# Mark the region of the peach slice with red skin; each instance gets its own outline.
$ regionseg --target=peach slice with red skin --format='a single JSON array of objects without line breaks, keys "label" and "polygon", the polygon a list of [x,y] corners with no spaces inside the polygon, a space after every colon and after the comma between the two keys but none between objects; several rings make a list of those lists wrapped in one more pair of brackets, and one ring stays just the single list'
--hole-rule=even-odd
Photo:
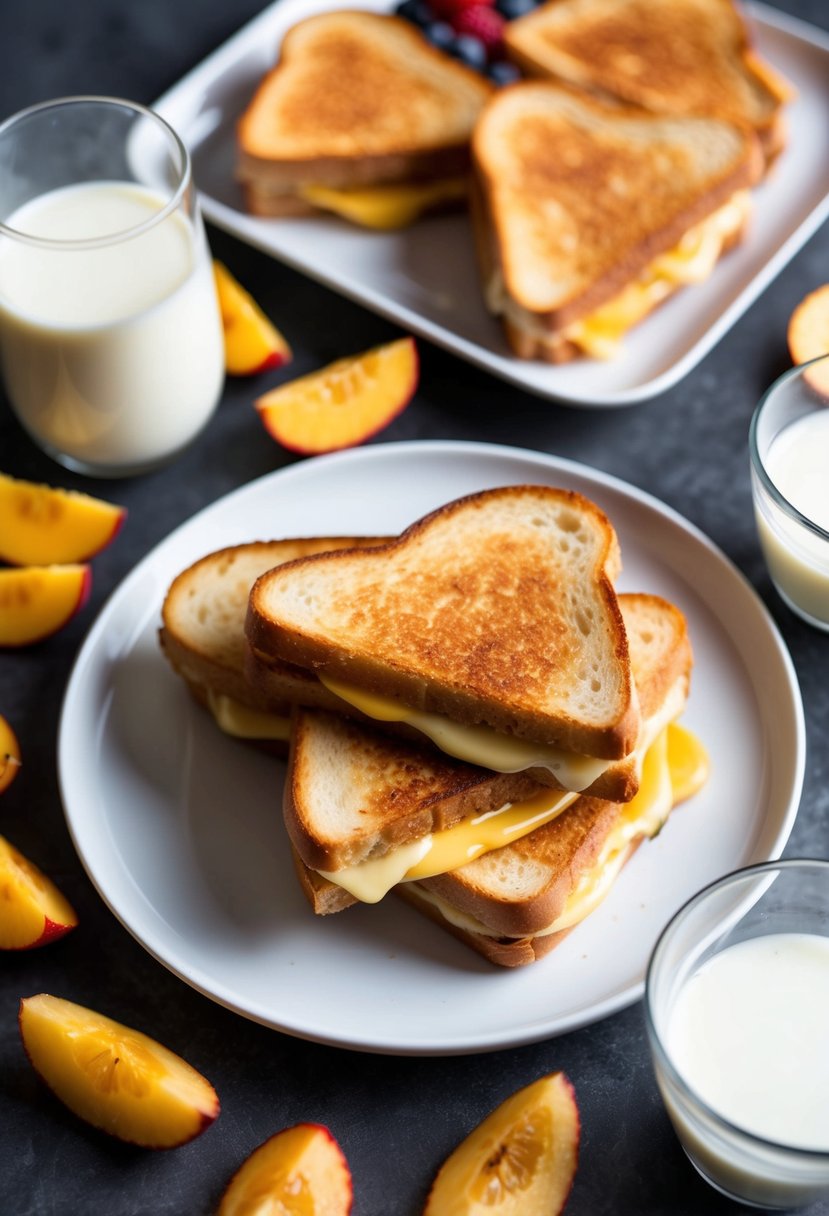
[{"label": "peach slice with red skin", "polygon": [[423,1216],[555,1216],[563,1210],[569,1195],[577,1167],[580,1123],[573,1087],[562,1072],[547,1075],[512,1095],[494,1111],[457,1147],[438,1172],[427,1200]]},{"label": "peach slice with red skin", "polygon": [[353,1195],[350,1171],[342,1151],[329,1130],[321,1124],[302,1123],[273,1135],[251,1154],[232,1178],[221,1200],[217,1216],[250,1216],[271,1213],[275,1216],[350,1216]]},{"label": "peach slice with red skin", "polygon": [[91,568],[84,564],[62,565],[0,570],[0,647],[21,647],[44,639],[65,625],[85,604],[91,591]]},{"label": "peach slice with red skin", "polygon": [[232,375],[253,375],[268,369],[278,367],[290,361],[293,353],[284,337],[221,262],[214,262],[214,274],[224,334],[226,371]]},{"label": "peach slice with red skin", "polygon": [[52,487],[14,478],[0,472],[0,560],[19,566],[62,564],[83,562],[105,548],[118,534],[126,516],[125,509],[82,493]]},{"label": "peach slice with red skin", "polygon": [[51,880],[2,836],[0,836],[0,950],[21,950],[43,946],[62,937],[77,925],[77,917],[71,905]]},{"label": "peach slice with red skin", "polygon": [[[829,355],[829,283],[808,294],[795,309],[790,318],[787,333],[788,346],[794,364],[804,364],[823,355]],[[825,360],[804,372],[806,379],[818,393],[829,398],[829,360]]]},{"label": "peach slice with red skin", "polygon": [[0,793],[7,789],[16,775],[21,765],[21,752],[15,733],[5,718],[0,714]]},{"label": "peach slice with red skin", "polygon": [[80,1118],[117,1138],[148,1148],[171,1148],[184,1144],[205,1130],[219,1114],[219,1100],[211,1084],[184,1060],[148,1036],[85,1007],[47,993],[20,1000],[19,1025],[24,1047],[35,1070],[59,1099]]},{"label": "peach slice with red skin", "polygon": [[409,337],[380,346],[359,355],[344,358],[318,371],[282,385],[259,398],[254,404],[267,431],[285,448],[306,455],[323,453],[357,445],[382,430],[405,408],[416,390],[419,373],[418,353],[414,340]]}]

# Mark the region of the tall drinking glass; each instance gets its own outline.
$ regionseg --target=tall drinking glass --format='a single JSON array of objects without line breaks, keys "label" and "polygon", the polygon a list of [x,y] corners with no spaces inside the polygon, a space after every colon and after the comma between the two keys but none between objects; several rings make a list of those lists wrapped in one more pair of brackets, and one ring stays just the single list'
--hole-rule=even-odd
[{"label": "tall drinking glass", "polygon": [[27,432],[55,461],[92,476],[124,476],[146,471],[174,456],[195,437],[211,417],[221,393],[224,368],[222,331],[208,248],[197,205],[188,152],[176,133],[157,115],[134,102],[102,97],[73,97],[31,107],[0,124],[0,363],[10,403]]}]

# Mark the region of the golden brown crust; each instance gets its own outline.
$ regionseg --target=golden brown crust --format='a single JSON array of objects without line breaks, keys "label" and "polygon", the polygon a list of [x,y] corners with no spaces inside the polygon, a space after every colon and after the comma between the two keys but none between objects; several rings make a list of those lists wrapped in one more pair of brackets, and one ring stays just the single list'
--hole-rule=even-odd
[{"label": "golden brown crust", "polygon": [[762,137],[774,124],[781,104],[791,97],[791,87],[752,47],[749,32],[738,6],[730,0],[686,0],[682,2],[643,0],[554,0],[506,27],[504,38],[507,54],[528,73],[566,80],[599,96],[611,96],[656,113],[703,115],[753,127]]},{"label": "golden brown crust", "polygon": [[[369,553],[320,555],[286,565],[257,581],[251,594],[245,631],[254,650],[397,699],[412,708],[444,714],[462,724],[485,724],[509,734],[608,759],[621,759],[634,748],[639,730],[639,713],[630,673],[625,630],[609,575],[618,569],[618,543],[612,525],[595,505],[574,492],[536,486],[514,486],[471,495],[438,509],[408,528],[402,537]],[[592,530],[590,574],[578,580],[579,604],[588,605],[591,649],[567,616],[564,603],[575,586],[568,559],[553,551],[552,524],[545,541],[526,523],[519,546],[508,527],[486,524],[492,513],[506,509],[517,514],[526,504],[526,516],[556,511],[566,528]],[[274,617],[276,592],[288,597],[318,576],[327,589],[319,615],[338,620],[333,640],[311,612],[296,627],[284,614]],[[591,722],[587,712],[579,719],[568,709],[585,653],[600,653],[604,722]],[[453,546],[451,566],[428,560],[429,547]],[[562,708],[547,708],[554,699]]]},{"label": "golden brown crust", "polygon": [[474,119],[493,88],[483,77],[435,49],[411,24],[398,17],[368,12],[344,11],[319,14],[297,23],[284,36],[279,64],[264,77],[238,125],[239,176],[269,187],[299,182],[336,186],[412,180],[457,173],[468,163],[468,143]]},{"label": "golden brown crust", "polygon": [[358,901],[342,888],[324,878],[313,870],[306,866],[293,848],[292,857],[296,873],[302,889],[314,913],[321,916],[333,914],[351,906]]}]

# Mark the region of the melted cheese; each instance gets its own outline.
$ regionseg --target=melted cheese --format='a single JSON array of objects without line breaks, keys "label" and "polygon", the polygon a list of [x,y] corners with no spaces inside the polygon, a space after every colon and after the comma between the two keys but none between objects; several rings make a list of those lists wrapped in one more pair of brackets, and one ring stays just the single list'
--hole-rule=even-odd
[{"label": "melted cheese", "polygon": [[218,694],[208,691],[208,706],[217,724],[222,731],[234,737],[287,742],[290,736],[290,717],[253,709],[223,694]]},{"label": "melted cheese", "polygon": [[397,184],[360,188],[339,189],[309,185],[299,187],[299,195],[315,207],[334,213],[369,228],[384,230],[402,228],[412,223],[425,212],[444,203],[464,199],[467,194],[467,183],[465,178],[451,178],[432,182]]},{"label": "melted cheese", "polygon": [[[621,808],[619,819],[608,836],[596,862],[583,872],[555,922],[530,936],[545,936],[573,927],[593,911],[607,895],[624,863],[633,842],[641,837],[656,835],[668,816],[674,803],[697,792],[707,777],[708,767],[707,755],[701,742],[684,728],[671,724],[648,750],[643,767],[640,789],[635,798]],[[506,936],[489,928],[476,918],[456,908],[444,899],[418,885],[418,894],[438,909],[446,920],[464,931],[498,938]]]},{"label": "melted cheese", "polygon": [[441,715],[411,709],[392,699],[365,692],[348,684],[321,674],[319,679],[329,690],[368,716],[380,721],[403,722],[424,734],[445,753],[463,761],[503,773],[513,773],[536,767],[546,767],[567,790],[580,792],[592,784],[609,766],[609,761],[575,754],[504,734],[486,726],[460,725]]},{"label": "melted cheese", "polygon": [[383,857],[367,860],[355,866],[332,872],[319,871],[323,877],[343,887],[363,903],[377,903],[400,881],[413,881],[452,871],[481,855],[513,842],[561,814],[577,798],[577,794],[546,790],[532,798],[505,805],[501,808],[461,822],[452,827],[424,837],[412,844],[393,849]]},{"label": "melted cheese", "polygon": [[609,359],[617,356],[626,333],[680,286],[703,282],[709,278],[727,240],[737,234],[746,222],[751,209],[750,192],[738,191],[725,205],[689,230],[674,248],[654,259],[642,273],[616,296],[587,316],[552,334],[540,317],[510,300],[502,282],[495,282],[487,297],[492,312],[506,314],[515,325],[548,346],[570,341],[592,358]]}]

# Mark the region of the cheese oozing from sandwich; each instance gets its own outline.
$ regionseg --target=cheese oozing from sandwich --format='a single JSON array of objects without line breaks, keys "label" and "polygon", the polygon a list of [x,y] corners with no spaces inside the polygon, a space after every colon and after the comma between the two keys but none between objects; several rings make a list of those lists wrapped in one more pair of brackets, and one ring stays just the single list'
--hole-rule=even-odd
[{"label": "cheese oozing from sandwich", "polygon": [[271,712],[256,710],[228,696],[207,691],[208,707],[218,726],[224,733],[238,738],[287,742],[290,736],[290,717]]},{"label": "cheese oozing from sandwich", "polygon": [[625,334],[679,287],[704,282],[710,277],[726,243],[738,234],[745,224],[751,211],[750,192],[745,190],[736,192],[726,204],[686,232],[674,248],[654,259],[639,276],[614,297],[588,315],[555,332],[547,328],[540,317],[511,299],[499,275],[487,296],[491,312],[506,315],[515,325],[540,341],[549,344],[572,343],[590,357],[607,360],[618,357]]},{"label": "cheese oozing from sandwich", "polygon": [[[551,924],[531,935],[541,937],[569,929],[587,917],[605,898],[628,857],[630,849],[638,839],[655,836],[664,824],[675,804],[693,796],[705,783],[708,773],[708,759],[706,751],[699,739],[684,727],[671,723],[648,750],[643,767],[640,789],[630,802],[621,806],[618,819],[605,841],[595,862],[581,874],[558,916]],[[447,921],[466,932],[497,938],[506,938],[503,933],[491,929],[478,919],[453,906],[446,900],[418,884],[418,895],[436,908]]]},{"label": "cheese oozing from sandwich", "polygon": [[[451,827],[390,850],[385,855],[334,871],[319,870],[321,876],[339,885],[363,903],[377,903],[399,882],[414,881],[453,871],[484,854],[510,844],[556,818],[575,802],[578,793],[543,790],[535,796],[462,821]],[[669,695],[661,719],[654,721],[643,749],[639,792],[627,806],[615,830],[617,836],[627,830],[624,825],[632,822],[637,828],[635,835],[654,835],[674,804],[704,783],[707,766],[704,750],[693,735],[672,723],[667,724],[668,715],[676,712]],[[667,750],[669,738],[673,741],[670,763]]]},{"label": "cheese oozing from sandwich", "polygon": [[555,818],[575,801],[579,794],[546,790],[532,798],[515,803],[507,803],[501,808],[463,821],[449,828],[391,850],[384,856],[331,872],[319,871],[322,876],[342,887],[363,903],[377,903],[399,882],[417,880],[452,871],[483,854],[505,846]]},{"label": "cheese oozing from sandwich", "polygon": [[566,789],[578,792],[585,790],[609,767],[610,761],[576,754],[502,733],[488,726],[458,724],[440,714],[411,709],[392,699],[363,691],[349,684],[320,673],[318,678],[334,694],[371,718],[380,721],[405,723],[426,735],[440,750],[457,759],[503,773],[513,773],[536,767],[547,768]]},{"label": "cheese oozing from sandwich", "polygon": [[465,199],[468,192],[467,180],[462,177],[426,182],[399,183],[370,187],[341,188],[313,185],[300,185],[296,192],[314,207],[337,214],[351,221],[372,229],[391,230],[408,226],[426,212],[445,204]]}]

